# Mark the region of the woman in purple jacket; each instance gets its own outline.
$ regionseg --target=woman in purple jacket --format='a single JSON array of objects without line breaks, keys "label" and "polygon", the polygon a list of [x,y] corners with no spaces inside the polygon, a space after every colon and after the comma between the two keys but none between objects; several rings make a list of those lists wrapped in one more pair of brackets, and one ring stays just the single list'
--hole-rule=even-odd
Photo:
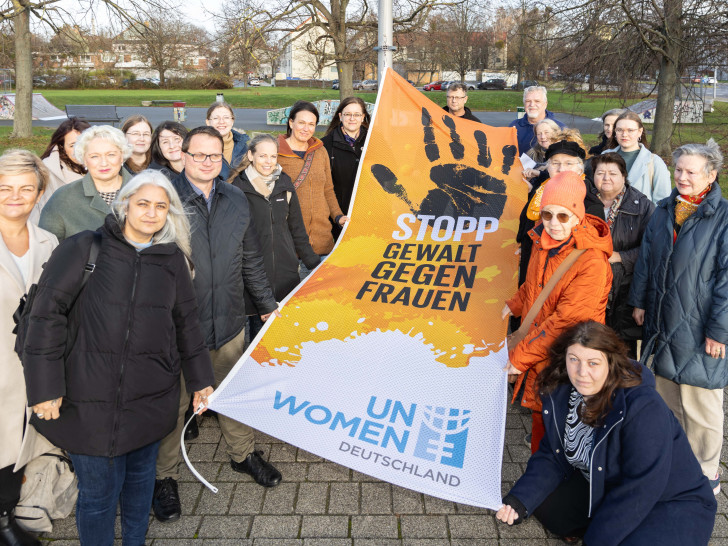
[{"label": "woman in purple jacket", "polygon": [[654,388],[656,380],[650,371],[628,358],[626,346],[609,327],[590,321],[576,325],[565,333],[553,344],[551,364],[539,377],[543,408],[545,435],[537,451],[529,460],[526,471],[506,496],[496,518],[510,525],[518,524],[533,513],[548,530],[573,543],[582,536],[586,545],[707,545],[712,532],[717,505],[707,479],[703,474],[680,425]]}]

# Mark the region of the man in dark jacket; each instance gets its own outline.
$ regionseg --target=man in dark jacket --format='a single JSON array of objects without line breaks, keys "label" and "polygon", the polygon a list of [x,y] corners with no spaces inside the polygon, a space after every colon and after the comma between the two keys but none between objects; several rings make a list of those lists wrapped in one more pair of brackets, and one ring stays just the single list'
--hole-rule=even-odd
[{"label": "man in dark jacket", "polygon": [[555,118],[554,113],[547,110],[547,91],[545,87],[541,86],[532,86],[524,89],[524,99],[525,115],[521,118],[515,120],[508,125],[517,129],[518,153],[521,155],[528,152],[537,142],[535,137],[534,128],[537,123],[547,118],[553,120],[560,128],[564,128],[565,124]]},{"label": "man in dark jacket", "polygon": [[[251,223],[249,205],[243,192],[219,178],[222,165],[223,140],[218,131],[211,127],[199,127],[189,132],[182,145],[184,169],[172,182],[189,214],[191,229],[192,260],[195,267],[194,286],[197,298],[200,322],[211,357],[217,388],[244,353],[246,314],[244,300],[246,288],[265,321],[278,307],[266,275],[257,237]],[[155,515],[159,521],[174,521],[181,516],[181,507],[176,483],[180,458],[179,440],[189,396],[183,392],[177,429],[162,441],[157,462],[157,477],[153,506]],[[254,432],[249,426],[218,414],[220,427],[227,444],[233,470],[251,475],[258,484],[271,488],[279,483],[282,475],[254,450]]]},{"label": "man in dark jacket", "polygon": [[481,120],[474,116],[471,111],[466,105],[468,99],[467,88],[463,83],[453,83],[448,87],[446,96],[447,104],[444,108],[444,110],[454,116],[481,123]]}]

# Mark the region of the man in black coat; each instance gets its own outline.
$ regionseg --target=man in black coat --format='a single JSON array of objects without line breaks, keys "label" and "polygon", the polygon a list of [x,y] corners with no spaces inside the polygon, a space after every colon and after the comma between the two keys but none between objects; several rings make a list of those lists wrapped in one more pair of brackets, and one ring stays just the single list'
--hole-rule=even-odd
[{"label": "man in black coat", "polygon": [[[218,178],[222,167],[223,139],[213,127],[199,127],[189,132],[182,145],[184,169],[172,182],[190,217],[192,258],[195,267],[194,286],[197,299],[200,322],[211,357],[217,387],[225,378],[244,352],[246,315],[244,297],[247,288],[264,322],[278,307],[266,275],[257,236],[252,226],[248,202],[243,192]],[[178,520],[182,512],[177,487],[180,458],[179,440],[189,396],[183,392],[180,402],[178,428],[162,441],[157,462],[157,481],[155,487],[153,507],[156,518],[162,522]],[[218,414],[220,427],[227,444],[233,470],[251,475],[258,484],[268,487],[278,485],[282,475],[254,449],[254,431],[247,425]]]},{"label": "man in black coat", "polygon": [[447,104],[443,109],[447,112],[454,116],[481,123],[481,120],[474,116],[471,111],[466,105],[468,99],[467,90],[467,86],[461,83],[453,83],[448,87],[446,96]]}]

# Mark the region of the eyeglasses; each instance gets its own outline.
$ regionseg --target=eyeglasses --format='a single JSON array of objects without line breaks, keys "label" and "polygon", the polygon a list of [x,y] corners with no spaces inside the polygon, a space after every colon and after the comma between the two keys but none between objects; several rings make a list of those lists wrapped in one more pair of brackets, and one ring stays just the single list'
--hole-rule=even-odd
[{"label": "eyeglasses", "polygon": [[140,132],[129,132],[125,135],[130,136],[136,138],[142,138],[147,139],[147,138],[151,139],[152,134],[148,132],[144,133]]},{"label": "eyeglasses", "polygon": [[360,113],[350,113],[346,112],[348,113],[343,113],[341,114],[343,118],[356,119],[362,118],[364,114]]},{"label": "eyeglasses", "polygon": [[[558,222],[563,224],[568,222],[573,216],[562,212],[555,215]],[[555,216],[552,212],[545,210],[541,210],[541,217],[544,222],[549,222]]]},{"label": "eyeglasses", "polygon": [[616,135],[617,134],[627,134],[631,135],[639,131],[641,129],[637,128],[625,129],[619,128],[615,130]]},{"label": "eyeglasses", "polygon": [[453,101],[457,100],[457,101],[466,99],[468,97],[464,96],[447,96],[447,100],[453,100]]},{"label": "eyeglasses", "polygon": [[557,169],[563,168],[570,169],[581,165],[581,163],[577,162],[567,162],[563,163],[557,162],[549,162],[548,164],[553,167]]},{"label": "eyeglasses", "polygon": [[232,122],[234,118],[233,118],[229,116],[226,116],[222,117],[213,117],[208,119],[214,123],[223,122],[227,123]]},{"label": "eyeglasses", "polygon": [[193,161],[198,163],[202,163],[208,159],[215,163],[222,161],[223,157],[223,153],[208,154],[184,152],[188,155],[192,157]]}]

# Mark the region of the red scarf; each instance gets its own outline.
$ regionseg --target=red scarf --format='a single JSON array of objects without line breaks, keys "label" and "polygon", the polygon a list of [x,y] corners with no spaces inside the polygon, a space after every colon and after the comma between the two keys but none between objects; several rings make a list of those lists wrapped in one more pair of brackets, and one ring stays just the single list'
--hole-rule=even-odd
[{"label": "red scarf", "polygon": [[677,236],[679,230],[687,219],[696,211],[712,187],[712,182],[699,194],[696,196],[688,196],[678,195],[676,199],[675,210],[675,220],[676,228],[673,235],[673,244],[676,240]]}]

